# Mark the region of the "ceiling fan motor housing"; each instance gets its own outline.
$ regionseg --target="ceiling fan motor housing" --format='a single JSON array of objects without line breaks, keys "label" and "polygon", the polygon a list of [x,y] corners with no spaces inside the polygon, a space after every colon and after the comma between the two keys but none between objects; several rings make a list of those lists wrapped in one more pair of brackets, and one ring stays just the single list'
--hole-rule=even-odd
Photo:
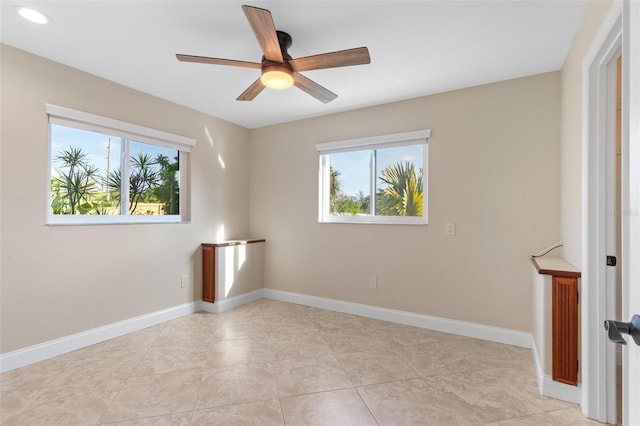
[{"label": "ceiling fan motor housing", "polygon": [[290,48],[292,44],[292,38],[287,32],[277,30],[276,32],[280,48],[283,58],[287,61],[292,59],[288,52],[288,48]]},{"label": "ceiling fan motor housing", "polygon": [[281,31],[276,31],[279,44],[283,59],[283,63],[266,59],[263,55],[261,65],[261,80],[265,86],[275,89],[282,89],[290,87],[293,83],[293,68],[288,61],[292,59],[286,50],[292,45],[292,38],[288,33]]},{"label": "ceiling fan motor housing", "polygon": [[283,63],[271,61],[265,59],[262,62],[261,70],[262,68],[262,73],[264,73],[268,71],[275,71],[275,70],[287,72],[282,69],[282,68],[289,70],[292,74],[293,70],[293,69],[291,65],[290,65],[286,59],[284,63]]}]

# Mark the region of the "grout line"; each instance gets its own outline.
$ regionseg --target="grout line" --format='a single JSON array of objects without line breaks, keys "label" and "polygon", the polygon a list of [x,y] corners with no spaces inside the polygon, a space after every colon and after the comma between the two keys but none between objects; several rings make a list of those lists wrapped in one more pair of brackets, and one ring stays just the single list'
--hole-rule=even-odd
[{"label": "grout line", "polygon": [[353,386],[351,387],[340,387],[333,389],[327,389],[318,391],[306,392],[290,395],[280,397],[280,399],[294,398],[304,396],[308,396],[318,394],[333,392],[343,390],[354,389],[357,387]]},{"label": "grout line", "polygon": [[355,389],[358,395],[371,415],[375,422],[379,425],[381,424],[379,420],[376,417],[371,408],[366,402],[361,393],[358,387],[355,388]]},{"label": "grout line", "polygon": [[283,424],[286,426],[287,424],[287,420],[285,416],[284,409],[282,405],[282,398],[280,397],[279,396],[278,401],[280,406],[282,418],[283,420]]}]

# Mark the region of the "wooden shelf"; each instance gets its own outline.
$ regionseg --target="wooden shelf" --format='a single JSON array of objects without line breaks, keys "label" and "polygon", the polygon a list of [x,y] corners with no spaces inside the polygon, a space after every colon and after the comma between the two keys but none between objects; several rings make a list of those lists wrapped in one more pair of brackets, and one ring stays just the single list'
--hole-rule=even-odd
[{"label": "wooden shelf", "polygon": [[265,242],[267,240],[263,239],[250,239],[248,240],[230,240],[222,242],[216,243],[202,243],[203,248],[204,247],[222,247],[239,245],[243,245],[255,243]]},{"label": "wooden shelf", "polygon": [[550,275],[560,277],[570,277],[577,278],[581,277],[581,272],[576,268],[565,260],[564,258],[555,256],[545,256],[541,257],[530,257],[538,273],[545,275]]}]

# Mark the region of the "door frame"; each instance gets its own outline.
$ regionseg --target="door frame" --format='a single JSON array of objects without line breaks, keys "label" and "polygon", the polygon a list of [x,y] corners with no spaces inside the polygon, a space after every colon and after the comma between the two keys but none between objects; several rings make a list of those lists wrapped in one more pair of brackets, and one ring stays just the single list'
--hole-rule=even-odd
[{"label": "door frame", "polygon": [[[623,251],[627,259],[637,259],[640,254],[640,1],[625,1],[623,13],[623,65],[622,144],[622,229],[627,238],[623,240]],[[631,404],[630,401],[637,401],[640,396],[640,348],[630,341],[623,351],[623,382],[622,386],[623,422],[630,425],[640,423],[640,407],[637,403]],[[628,261],[623,263],[622,302],[622,321],[628,321],[635,314],[640,314],[640,263]]]},{"label": "door frame", "polygon": [[[602,206],[611,207],[607,201],[607,185],[611,175],[611,167],[607,165],[607,150],[615,148],[615,124],[612,129],[611,100],[615,95],[615,86],[611,94],[614,69],[611,65],[622,51],[623,27],[623,3],[614,0],[583,61],[582,90],[583,117],[582,122],[583,150],[583,225],[581,313],[582,323],[581,337],[582,411],[588,417],[607,423],[616,423],[616,346],[609,343],[603,328],[604,320],[615,316],[615,286],[607,286],[607,267],[605,263],[607,244],[607,211]],[[623,89],[625,77],[623,72]]]}]

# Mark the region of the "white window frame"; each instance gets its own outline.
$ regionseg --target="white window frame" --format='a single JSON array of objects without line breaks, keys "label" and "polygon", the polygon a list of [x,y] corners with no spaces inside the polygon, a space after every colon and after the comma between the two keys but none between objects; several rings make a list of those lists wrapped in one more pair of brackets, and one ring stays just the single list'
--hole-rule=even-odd
[{"label": "white window frame", "polygon": [[[323,223],[345,223],[423,225],[428,224],[428,174],[429,170],[428,163],[428,144],[431,133],[430,129],[355,139],[322,143],[315,145],[319,155],[319,209],[318,222]],[[423,195],[423,216],[379,216],[371,215],[365,216],[331,215],[329,207],[330,166],[328,157],[330,154],[365,150],[369,150],[423,144]],[[375,188],[375,168],[373,163],[370,167],[372,180],[370,188]],[[371,194],[371,202],[375,204],[375,194]]]},{"label": "white window frame", "polygon": [[[196,141],[194,139],[130,123],[51,104],[45,104],[49,124],[47,170],[47,225],[87,225],[110,224],[165,223],[179,223],[190,222],[190,161],[189,154]],[[180,189],[180,215],[130,215],[125,207],[128,195],[128,183],[123,180],[121,192],[125,198],[121,203],[121,215],[56,215],[51,213],[51,137],[50,130],[52,124],[60,125],[72,128],[102,133],[112,136],[121,137],[122,139],[175,149],[179,151]],[[121,167],[128,167],[128,143],[125,143],[125,151],[121,160]]]}]

